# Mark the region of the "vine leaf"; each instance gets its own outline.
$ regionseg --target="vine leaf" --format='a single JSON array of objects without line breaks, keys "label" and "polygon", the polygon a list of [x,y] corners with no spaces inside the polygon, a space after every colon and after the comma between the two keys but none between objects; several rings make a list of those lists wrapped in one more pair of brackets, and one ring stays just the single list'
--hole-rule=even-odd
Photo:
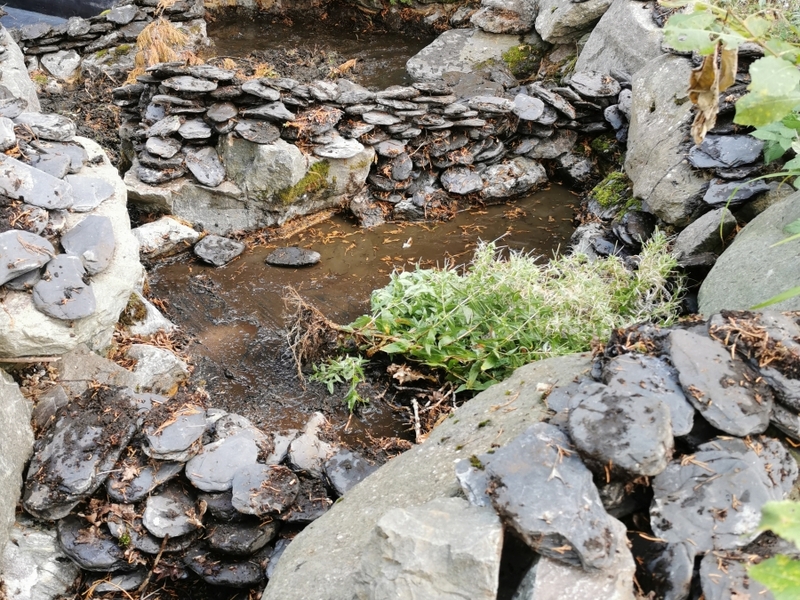
[{"label": "vine leaf", "polygon": [[766,56],[755,61],[750,68],[751,82],[747,89],[751,91],[736,102],[736,114],[734,120],[736,124],[761,127],[784,118],[787,114],[800,105],[800,71],[792,64],[784,59],[772,56]]},{"label": "vine leaf", "polygon": [[715,24],[716,18],[710,12],[695,12],[687,14],[674,14],[669,20],[664,29],[665,42],[671,47],[679,51],[696,51],[700,54],[705,55],[713,53],[717,45],[718,34],[711,30]]},{"label": "vine leaf", "polygon": [[778,555],[749,568],[748,573],[752,578],[768,587],[770,591],[776,600],[788,600],[797,599],[800,586],[800,562],[783,555]]}]

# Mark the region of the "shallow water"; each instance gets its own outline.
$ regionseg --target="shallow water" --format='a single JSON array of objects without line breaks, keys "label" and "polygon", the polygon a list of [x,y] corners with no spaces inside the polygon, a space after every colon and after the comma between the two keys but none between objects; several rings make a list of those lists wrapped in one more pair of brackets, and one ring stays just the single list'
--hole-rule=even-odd
[{"label": "shallow water", "polygon": [[[499,244],[547,257],[564,245],[571,232],[575,197],[564,188],[555,187],[510,204],[465,211],[447,223],[391,224],[364,231],[341,215],[274,245],[253,248],[224,268],[208,267],[189,257],[153,268],[149,277],[153,296],[169,301],[167,315],[194,338],[188,349],[196,361],[194,383],[204,382],[215,406],[242,414],[268,430],[300,427],[312,411],[321,410],[330,416],[335,430],[346,438],[362,438],[364,429],[374,436],[407,436],[406,426],[385,399],[375,401],[349,423],[340,395],[329,396],[320,384],[300,385],[284,339],[284,288],[291,285],[335,323],[348,323],[369,309],[369,292],[386,284],[393,269],[441,265],[448,259],[453,265],[468,262],[479,239],[490,241],[503,237]],[[264,265],[264,257],[277,246],[299,245],[321,252],[321,263],[306,269],[284,269]]]}]

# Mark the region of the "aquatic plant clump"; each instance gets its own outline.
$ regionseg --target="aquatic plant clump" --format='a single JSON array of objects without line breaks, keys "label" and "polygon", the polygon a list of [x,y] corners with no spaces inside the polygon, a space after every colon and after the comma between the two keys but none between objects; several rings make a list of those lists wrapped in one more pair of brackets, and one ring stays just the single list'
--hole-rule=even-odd
[{"label": "aquatic plant clump", "polygon": [[613,329],[648,320],[667,325],[676,320],[683,282],[673,274],[677,263],[667,251],[668,242],[665,234],[658,232],[642,249],[637,270],[631,271],[616,257],[590,262],[585,255],[564,256],[541,264],[530,255],[513,252],[507,260],[501,258],[494,244],[482,244],[476,252],[473,262],[461,272],[455,268],[417,270],[393,274],[388,285],[372,293],[371,314],[363,316],[342,329],[357,342],[360,350],[370,356],[378,351],[407,358],[444,371],[460,390],[481,390],[509,376],[514,369],[535,360],[589,350],[593,340],[606,338]]}]

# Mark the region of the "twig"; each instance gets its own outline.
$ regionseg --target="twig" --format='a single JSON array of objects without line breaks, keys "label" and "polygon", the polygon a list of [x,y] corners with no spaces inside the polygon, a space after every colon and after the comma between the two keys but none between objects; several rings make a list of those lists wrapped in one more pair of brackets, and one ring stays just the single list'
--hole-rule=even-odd
[{"label": "twig", "polygon": [[421,428],[419,416],[419,406],[418,402],[416,398],[412,398],[412,403],[414,416],[414,420],[415,440],[418,445],[421,441],[422,434],[421,433]]},{"label": "twig", "polygon": [[164,551],[167,543],[169,539],[169,534],[166,534],[164,537],[158,553],[150,570],[147,576],[143,582],[137,590],[137,592],[140,596],[143,594],[147,587],[154,571],[157,566]]},{"label": "twig", "polygon": [[0,363],[34,363],[41,362],[45,363],[52,362],[56,362],[61,360],[61,356],[47,356],[43,357],[27,357],[5,358],[0,358]]}]

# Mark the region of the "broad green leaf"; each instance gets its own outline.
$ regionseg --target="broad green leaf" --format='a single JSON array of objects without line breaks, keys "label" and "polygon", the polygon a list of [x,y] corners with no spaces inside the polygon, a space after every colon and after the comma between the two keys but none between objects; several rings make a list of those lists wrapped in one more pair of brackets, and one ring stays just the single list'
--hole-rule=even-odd
[{"label": "broad green leaf", "polygon": [[772,26],[772,22],[764,17],[755,14],[747,17],[744,22],[745,27],[752,36],[756,38],[764,38]]},{"label": "broad green leaf", "polygon": [[796,156],[796,157],[789,161],[785,163],[783,168],[788,171],[800,171],[800,156]]},{"label": "broad green leaf", "polygon": [[748,568],[749,576],[767,587],[776,600],[796,600],[800,595],[800,562],[783,555],[778,555]]},{"label": "broad green leaf", "polygon": [[764,44],[765,48],[779,57],[789,62],[797,64],[800,59],[800,48],[796,45],[787,42],[778,38],[772,38],[765,41]]},{"label": "broad green leaf", "polygon": [[795,234],[800,234],[800,218],[790,223],[784,227],[783,232],[790,235]]},{"label": "broad green leaf", "polygon": [[765,503],[762,509],[761,520],[759,524],[759,529],[763,531],[770,530],[777,535],[797,545],[800,541],[800,503],[791,501],[773,501]]},{"label": "broad green leaf", "polygon": [[779,159],[781,157],[785,154],[786,150],[780,143],[773,141],[769,141],[764,147],[763,154],[764,152],[764,160],[766,164],[769,164],[775,160]]},{"label": "broad green leaf", "polygon": [[[769,299],[750,308],[750,310],[759,310],[784,301],[794,297],[800,295],[800,286],[797,286],[779,294]],[[792,237],[800,237],[799,235]]]},{"label": "broad green leaf", "polygon": [[780,119],[800,104],[800,88],[790,93],[784,94],[778,94],[771,90],[760,90],[756,92],[751,92],[740,98],[736,105],[735,123],[742,125],[761,127]]},{"label": "broad green leaf", "polygon": [[409,351],[410,345],[406,340],[401,340],[386,345],[381,347],[380,350],[388,354],[403,353]]},{"label": "broad green leaf", "polygon": [[720,35],[712,30],[716,24],[716,19],[712,14],[705,12],[695,12],[688,14],[676,14],[670,17],[664,29],[665,42],[671,47],[680,51],[696,51],[701,54],[706,55],[713,53]]}]

